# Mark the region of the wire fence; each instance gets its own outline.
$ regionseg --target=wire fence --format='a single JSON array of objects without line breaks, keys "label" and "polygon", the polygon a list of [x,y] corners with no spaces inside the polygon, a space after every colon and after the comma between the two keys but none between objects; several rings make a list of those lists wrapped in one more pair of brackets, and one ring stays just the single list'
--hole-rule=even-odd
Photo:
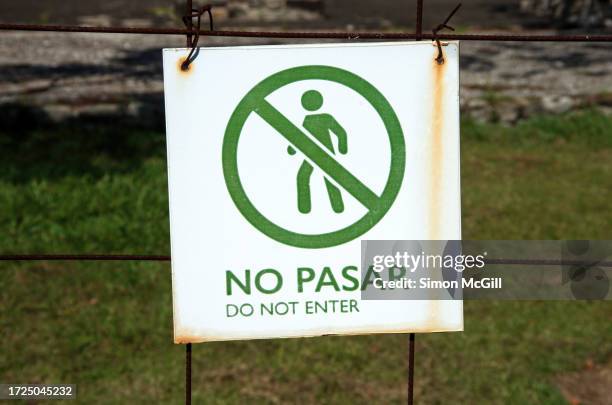
[{"label": "wire fence", "polygon": [[[597,35],[585,34],[575,35],[553,34],[541,34],[537,35],[527,34],[520,35],[514,34],[452,34],[448,33],[436,35],[417,31],[412,33],[400,32],[342,31],[313,32],[297,31],[255,31],[233,30],[209,30],[200,32],[200,36],[221,37],[264,38],[299,39],[327,39],[366,40],[432,40],[437,38],[443,40],[480,41],[529,42],[612,42],[612,35]],[[72,25],[46,25],[24,24],[0,24],[0,30],[9,31],[69,32],[76,33],[103,33],[126,34],[193,36],[197,33],[195,29],[130,27],[99,27]]]},{"label": "wire fence", "polygon": [[[423,32],[423,0],[416,0],[415,32],[332,31],[332,32],[223,30],[214,30],[211,19],[210,30],[201,30],[200,17],[204,11],[210,11],[210,5],[200,9],[194,9],[192,0],[185,0],[185,28],[104,27],[65,25],[14,24],[6,23],[0,24],[0,31],[23,31],[112,34],[167,35],[185,36],[187,48],[198,46],[194,38],[203,37],[279,38],[286,39],[333,39],[356,40],[442,40],[514,42],[559,42],[612,43],[612,35],[592,35],[588,34],[572,35],[548,34],[455,34],[438,32],[443,28],[453,29],[444,23],[439,25],[429,33]],[[0,254],[0,261],[158,261],[167,262],[171,260],[170,255],[108,254]],[[525,265],[525,264],[558,266],[565,265],[589,265],[584,262],[553,260],[536,260],[495,258],[485,260],[490,264]],[[415,334],[410,334],[408,353],[408,384],[407,403],[414,404],[414,378]],[[191,371],[192,345],[187,343],[185,363],[185,403],[191,404]],[[598,262],[599,267],[612,267],[612,262]],[[197,17],[197,24],[192,23]]]}]

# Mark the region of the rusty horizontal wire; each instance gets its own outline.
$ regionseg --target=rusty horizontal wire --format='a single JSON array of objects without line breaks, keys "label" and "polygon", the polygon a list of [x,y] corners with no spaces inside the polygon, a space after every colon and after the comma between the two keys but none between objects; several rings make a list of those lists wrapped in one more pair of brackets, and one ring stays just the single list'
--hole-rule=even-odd
[{"label": "rusty horizontal wire", "polygon": [[[0,256],[0,261],[171,261],[170,255],[141,255],[119,254],[4,254]],[[486,265],[523,265],[546,266],[585,266],[612,267],[612,261],[603,261],[599,262],[595,261],[548,259],[536,259],[488,258],[484,260]]]},{"label": "rusty horizontal wire", "polygon": [[[260,38],[311,39],[370,39],[393,40],[420,39],[433,40],[435,35],[423,33],[385,32],[314,32],[292,31],[247,31],[225,30],[216,30],[212,31],[201,31],[200,36]],[[179,35],[196,35],[196,30],[173,28],[120,27],[102,27],[67,25],[6,24],[0,24],[0,30],[5,31],[73,32],[92,33]],[[612,35],[592,35],[588,34],[576,35],[559,35],[551,34],[529,35],[497,34],[440,34],[436,37],[442,40],[487,41],[534,42],[612,42]]]}]

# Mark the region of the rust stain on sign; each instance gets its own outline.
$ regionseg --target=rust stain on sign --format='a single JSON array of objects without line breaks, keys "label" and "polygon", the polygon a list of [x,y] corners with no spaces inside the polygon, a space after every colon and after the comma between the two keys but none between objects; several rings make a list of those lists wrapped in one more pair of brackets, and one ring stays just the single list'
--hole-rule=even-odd
[{"label": "rust stain on sign", "polygon": [[186,328],[180,328],[175,331],[174,343],[177,344],[199,343],[203,343],[205,342],[210,341],[225,340],[220,336],[217,340],[213,337],[203,337],[202,334],[190,329]]},{"label": "rust stain on sign", "polygon": [[188,76],[192,74],[194,70],[195,64],[194,60],[189,64],[185,70],[183,68],[183,64],[187,59],[187,57],[182,57],[180,58],[179,58],[176,65],[178,71],[181,76]]},{"label": "rust stain on sign", "polygon": [[432,80],[431,87],[432,91],[431,110],[430,149],[430,178],[429,201],[430,205],[429,228],[429,239],[435,240],[441,238],[442,194],[442,183],[444,155],[443,135],[445,110],[444,112],[445,81],[446,63],[439,64],[434,58],[431,62]]},{"label": "rust stain on sign", "polygon": [[315,329],[297,334],[291,333],[278,333],[268,336],[264,335],[256,336],[258,335],[240,337],[231,335],[200,333],[193,331],[183,330],[180,335],[176,335],[174,339],[175,344],[192,344],[223,341],[246,340],[258,340],[276,338],[288,339],[297,338],[315,338],[319,337],[352,336],[388,334],[429,333],[445,332],[461,330],[457,326],[449,325],[440,319],[436,318],[425,321],[419,325],[394,326],[381,330],[380,326],[370,326],[368,325],[337,333],[330,333],[325,331],[325,329]]}]

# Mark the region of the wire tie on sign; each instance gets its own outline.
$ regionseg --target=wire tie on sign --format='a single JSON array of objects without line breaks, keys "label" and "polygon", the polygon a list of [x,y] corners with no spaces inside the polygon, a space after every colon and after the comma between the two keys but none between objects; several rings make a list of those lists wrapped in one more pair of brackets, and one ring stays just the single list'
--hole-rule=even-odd
[{"label": "wire tie on sign", "polygon": [[435,60],[439,65],[444,64],[444,57],[441,43],[438,37],[439,32],[444,29],[448,29],[452,31],[456,31],[453,27],[448,25],[449,22],[456,13],[461,7],[463,3],[459,3],[448,16],[444,21],[444,22],[435,27],[432,31],[433,39],[436,43],[438,50],[438,54]]},{"label": "wire tie on sign", "polygon": [[195,34],[191,49],[187,57],[181,65],[181,70],[185,71],[189,70],[190,65],[197,57],[199,53],[198,43],[200,35],[201,25],[201,18],[204,13],[208,13],[210,31],[214,31],[213,17],[212,14],[212,5],[208,4],[199,8],[193,8],[191,14],[183,16],[183,23],[189,28],[194,18],[196,19],[195,30]]}]

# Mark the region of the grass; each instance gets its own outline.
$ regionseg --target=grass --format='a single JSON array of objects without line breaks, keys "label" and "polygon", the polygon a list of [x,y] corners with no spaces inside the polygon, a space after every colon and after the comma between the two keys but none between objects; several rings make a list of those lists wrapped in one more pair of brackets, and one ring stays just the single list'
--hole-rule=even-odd
[{"label": "grass", "polygon": [[[0,381],[20,383],[77,383],[80,403],[182,403],[184,348],[172,344],[171,283],[168,264],[142,263],[7,262],[0,264],[0,331]],[[0,133],[0,251],[18,253],[41,252],[168,253],[167,185],[163,134],[108,128],[67,128]],[[466,122],[462,131],[462,173],[463,231],[465,239],[611,239],[612,163],[612,118],[594,110],[557,117],[537,117],[512,128]],[[608,302],[483,302],[466,302],[464,333],[418,335],[417,340],[416,396],[418,403],[564,404],[555,380],[559,374],[582,369],[587,361],[605,365],[612,355],[612,305]],[[194,347],[194,403],[401,403],[405,401],[406,337],[399,335],[339,337],[202,344]]]}]

